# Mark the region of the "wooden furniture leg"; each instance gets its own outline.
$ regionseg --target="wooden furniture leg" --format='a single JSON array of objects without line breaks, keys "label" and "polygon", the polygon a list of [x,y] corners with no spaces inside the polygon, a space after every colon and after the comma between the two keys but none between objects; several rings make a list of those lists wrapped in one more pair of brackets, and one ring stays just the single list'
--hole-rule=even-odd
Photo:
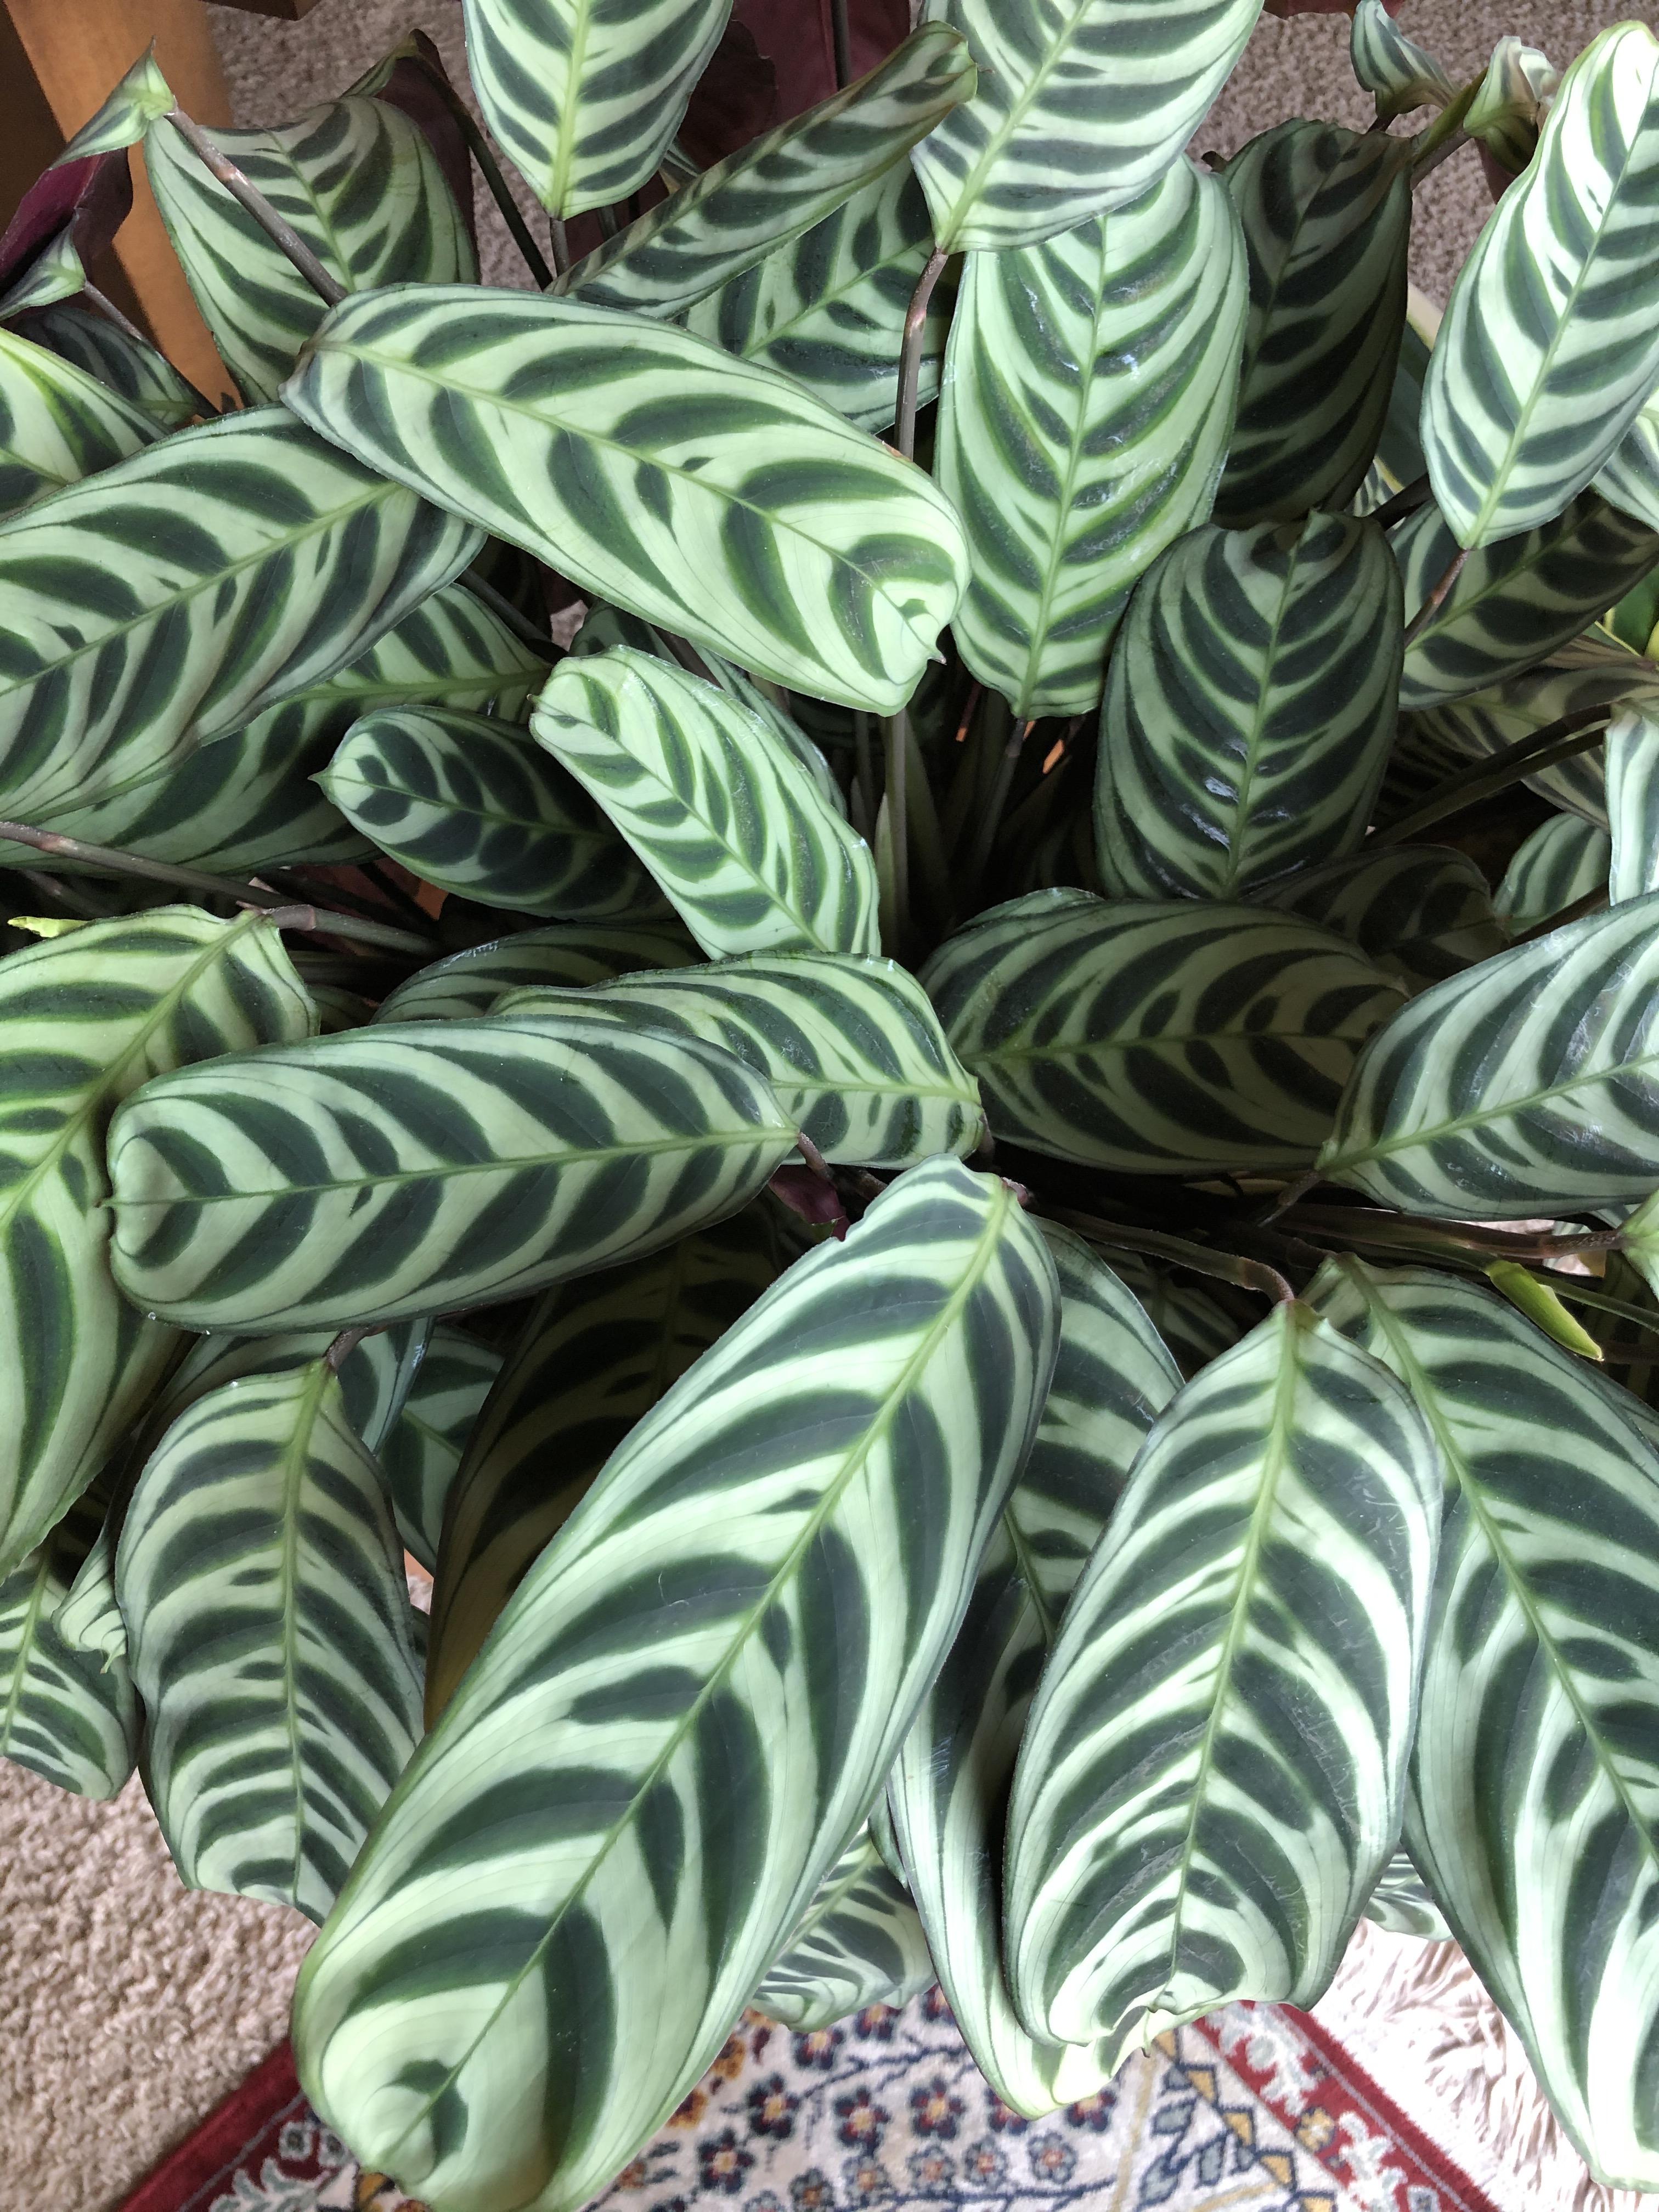
[{"label": "wooden furniture leg", "polygon": [[[33,179],[97,107],[153,39],[160,64],[185,111],[210,125],[230,121],[228,96],[201,0],[4,0],[0,24],[0,76],[8,94],[8,128],[0,147],[0,225]],[[142,152],[133,150],[134,209],[117,239],[114,252],[126,283],[111,295],[147,330],[173,363],[211,398],[229,389],[229,382],[173,253],[143,173]]]}]

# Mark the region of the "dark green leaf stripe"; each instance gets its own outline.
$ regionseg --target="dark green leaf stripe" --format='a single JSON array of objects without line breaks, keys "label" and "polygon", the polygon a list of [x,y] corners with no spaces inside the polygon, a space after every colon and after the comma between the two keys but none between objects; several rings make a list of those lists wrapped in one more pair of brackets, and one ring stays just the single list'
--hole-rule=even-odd
[{"label": "dark green leaf stripe", "polygon": [[1607,882],[1613,848],[1607,831],[1577,814],[1556,814],[1528,837],[1514,855],[1494,896],[1495,911],[1511,933],[1517,933],[1550,918]]},{"label": "dark green leaf stripe", "polygon": [[642,860],[704,950],[714,957],[752,951],[804,949],[862,955],[878,951],[877,873],[868,846],[826,802],[808,770],[763,720],[729,694],[651,655],[620,647],[595,657],[572,657],[562,664],[539,698],[531,722],[535,738],[587,789]]},{"label": "dark green leaf stripe", "polygon": [[257,1332],[357,1323],[459,1309],[513,1297],[658,1247],[736,1210],[763,1185],[794,1145],[795,1130],[761,1079],[719,1048],[566,1015],[443,1024],[390,1024],[237,1060],[152,1083],[118,1118],[110,1138],[116,1278],[137,1305],[191,1326]]},{"label": "dark green leaf stripe", "polygon": [[681,121],[690,94],[724,30],[732,0],[464,0],[467,65],[485,120],[543,206],[563,217],[624,198],[650,178]]},{"label": "dark green leaf stripe", "polygon": [[377,1453],[401,1544],[429,1572],[434,1571],[449,1492],[486,1399],[503,1364],[502,1353],[455,1328],[434,1328],[406,1398]]},{"label": "dark green leaf stripe", "polygon": [[[294,124],[270,129],[211,131],[212,143],[245,174],[348,292],[406,282],[471,282],[477,274],[471,237],[425,132],[398,109],[369,97],[346,97],[312,109]],[[146,135],[145,164],[167,233],[216,346],[248,404],[270,400],[325,310],[316,292],[174,130],[162,122]]]},{"label": "dark green leaf stripe", "polygon": [[1440,1911],[1407,1852],[1397,1850],[1383,1871],[1364,1909],[1364,1917],[1389,1932],[1432,1942],[1448,1940],[1451,1933]]},{"label": "dark green leaf stripe", "polygon": [[1056,1158],[1132,1172],[1182,1174],[1310,1163],[1330,1127],[1361,1044],[1400,1004],[1400,986],[1330,933],[1305,921],[1247,907],[1102,901],[1079,891],[1037,893],[987,913],[935,954],[922,976],[952,1048],[980,1080],[993,1133]]},{"label": "dark green leaf stripe", "polygon": [[1486,1289],[1428,1273],[1379,1273],[1351,1261],[1320,1279],[1321,1304],[1405,1381],[1436,1432],[1449,1487],[1407,1819],[1405,1841],[1458,1941],[1516,2030],[1556,2114],[1592,2169],[1612,2186],[1649,2191],[1659,2179],[1643,2068],[1600,2055],[1652,2047],[1654,1925],[1659,1911],[1659,1461],[1641,1402],[1555,1345]]},{"label": "dark green leaf stripe", "polygon": [[[363,854],[369,843],[321,793],[313,781],[357,718],[391,701],[476,708],[493,704],[500,716],[516,717],[547,672],[542,662],[460,584],[434,592],[359,658],[260,714],[241,729],[124,777],[92,805],[41,810],[33,817],[39,826],[159,859],[241,875],[278,862],[341,862]],[[30,868],[54,864],[31,854]]]},{"label": "dark green leaf stripe", "polygon": [[601,989],[551,994],[533,989],[507,996],[498,1010],[507,1016],[564,1008],[627,1020],[722,1046],[766,1079],[784,1112],[828,1160],[891,1168],[910,1166],[936,1152],[971,1153],[981,1139],[985,1123],[976,1085],[945,1042],[931,1005],[915,980],[896,963],[817,954],[757,955],[660,974],[626,975]]},{"label": "dark green leaf stripe", "polygon": [[[1400,697],[1402,709],[1425,708],[1467,696],[1538,665],[1572,639],[1659,564],[1659,532],[1613,508],[1594,494],[1584,494],[1553,520],[1473,553],[1443,603],[1419,634],[1406,657]],[[1458,550],[1455,538],[1431,504],[1393,532],[1390,539],[1403,574],[1407,619],[1413,619],[1446,573]]]},{"label": "dark green leaf stripe", "polygon": [[635,1424],[776,1279],[781,1259],[767,1212],[755,1206],[649,1256],[545,1294],[527,1319],[465,1450],[443,1531],[433,1594],[426,1700],[428,1725],[434,1725],[513,1593]]},{"label": "dark green leaf stripe", "polygon": [[107,467],[154,441],[157,433],[155,422],[85,372],[13,331],[0,328],[0,514],[9,514]]},{"label": "dark green leaf stripe", "polygon": [[1532,164],[1501,201],[1461,271],[1433,355],[1425,395],[1424,442],[1438,507],[1461,544],[1483,547],[1547,524],[1589,483],[1611,457],[1659,380],[1659,41],[1646,24],[1628,21],[1606,31],[1583,51],[1561,82]]},{"label": "dark green leaf stripe", "polygon": [[911,1729],[889,1783],[888,1796],[903,1865],[956,2021],[996,2094],[1014,2110],[1033,2117],[1095,2091],[1113,2070],[1109,2049],[1039,2042],[1023,2027],[1008,1993],[1000,1942],[1004,1817],[1019,1741],[1032,1693],[1065,1607],[1155,1418],[1181,1387],[1181,1374],[1134,1297],[1079,1237],[1049,1223],[1037,1224],[1056,1266],[1062,1301],[1060,1347],[1052,1383],[1033,1449],[982,1558],[964,1624]]},{"label": "dark green leaf stripe", "polygon": [[905,159],[909,149],[974,88],[974,67],[960,33],[938,23],[920,28],[866,77],[712,167],[599,247],[574,269],[560,289],[580,301],[661,317],[679,313],[782,248]]},{"label": "dark green leaf stripe", "polygon": [[143,769],[179,761],[191,744],[237,730],[270,704],[329,677],[462,568],[477,547],[476,532],[358,465],[276,409],[230,416],[151,447],[0,525],[0,589],[9,616],[0,642],[0,799],[15,817],[86,803]]},{"label": "dark green leaf stripe", "polygon": [[1324,1990],[1399,1834],[1440,1515],[1441,1475],[1433,1438],[1395,1377],[1303,1306],[1285,1306],[1183,1389],[1153,1428],[1109,1528],[1070,1601],[1020,1749],[1008,1826],[1007,1943],[1013,1986],[1023,2015],[1056,2038],[1111,2037],[1119,2057],[1141,2040],[1240,1997],[1310,2004]]},{"label": "dark green leaf stripe", "polygon": [[1481,1218],[1527,1218],[1645,1198],[1659,1178],[1659,893],[1580,921],[1435,987],[1395,1016],[1364,1051],[1320,1161],[1322,1172],[1412,1214]]},{"label": "dark green leaf stripe", "polygon": [[693,940],[671,927],[629,927],[562,924],[520,933],[452,956],[418,971],[385,1000],[374,1017],[376,1023],[447,1020],[486,1014],[508,992],[532,987],[562,988],[603,983],[631,970],[690,964],[700,957]]},{"label": "dark green leaf stripe", "polygon": [[1121,896],[1226,898],[1266,878],[1352,850],[1364,835],[1395,731],[1404,637],[1400,580],[1382,533],[1374,524],[1337,514],[1314,514],[1304,525],[1194,532],[1170,548],[1138,586],[1112,659],[1103,717],[1096,791],[1097,854],[1107,890]]},{"label": "dark green leaf stripe", "polygon": [[52,305],[21,318],[18,327],[24,335],[82,370],[139,411],[161,433],[185,428],[198,412],[197,399],[185,381],[157,350],[95,313],[70,301]]},{"label": "dark green leaf stripe", "polygon": [[420,1687],[400,1553],[377,1470],[346,1417],[339,1381],[325,1358],[271,1377],[250,1376],[203,1397],[175,1422],[139,1475],[116,1552],[116,1591],[131,1639],[132,1672],[146,1711],[145,1782],[174,1862],[188,1887],[222,1890],[295,1906],[320,1923],[418,1736]]},{"label": "dark green leaf stripe", "polygon": [[[685,326],[732,354],[785,372],[860,428],[878,433],[895,421],[899,357],[904,315],[932,245],[932,227],[924,197],[908,164],[901,161],[787,244],[771,249],[750,268],[722,283],[688,310]],[[918,398],[924,405],[936,396],[950,318],[951,287],[944,283],[935,288],[924,328]]]},{"label": "dark green leaf stripe", "polygon": [[933,1984],[936,1973],[921,1920],[904,1887],[883,1863],[876,1845],[865,1830],[835,1864],[779,1957],[754,1995],[753,2008],[799,2033],[824,2028],[874,2002],[901,2006]]},{"label": "dark green leaf stripe", "polygon": [[1183,159],[1144,198],[1035,247],[969,256],[951,335],[939,436],[939,478],[961,514],[970,548],[969,588],[952,626],[964,660],[1023,717],[1088,712],[1098,700],[1108,650],[1134,583],[1165,546],[1207,514],[1232,421],[1247,294],[1243,252],[1224,186]]},{"label": "dark green leaf stripe", "polygon": [[1395,845],[1309,868],[1260,886],[1251,892],[1251,902],[1301,915],[1350,940],[1377,967],[1416,990],[1503,951],[1507,940],[1479,864],[1467,854],[1446,847]]},{"label": "dark green leaf stripe", "polygon": [[500,908],[568,919],[646,918],[664,910],[653,882],[580,786],[516,726],[446,709],[385,708],[356,721],[318,781],[327,795],[358,830],[416,875],[451,892]]},{"label": "dark green leaf stripe", "polygon": [[1606,802],[1610,831],[1608,892],[1610,903],[1616,905],[1659,889],[1659,714],[1650,705],[1623,710],[1609,726],[1604,745]]},{"label": "dark green leaf stripe", "polygon": [[1358,491],[1376,452],[1390,398],[1406,317],[1412,198],[1408,142],[1382,134],[1358,135],[1334,125],[1295,119],[1252,141],[1228,166],[1224,179],[1241,220],[1249,264],[1249,310],[1237,422],[1216,501],[1217,519],[1232,527],[1272,520],[1296,520],[1316,507],[1345,507]]},{"label": "dark green leaf stripe", "polygon": [[581,302],[456,287],[404,287],[343,304],[328,317],[283,393],[297,415],[362,460],[547,561],[584,588],[778,683],[872,712],[890,713],[904,703],[962,593],[966,558],[953,510],[922,472],[866,437],[789,379],[671,325],[652,326]]},{"label": "dark green leaf stripe", "polygon": [[121,1300],[109,1275],[105,1133],[118,1103],[156,1073],[225,1052],[307,1036],[313,1011],[272,928],[253,915],[228,924],[190,908],[166,908],[130,919],[97,922],[12,955],[0,964],[0,1397],[10,1411],[0,1431],[0,1575],[15,1569],[94,1477],[164,1371],[171,1354],[170,1334]]},{"label": "dark green leaf stripe", "polygon": [[1039,243],[1142,194],[1173,166],[1239,57],[1261,12],[1261,0],[945,0],[929,11],[964,32],[979,72],[977,91],[922,143],[913,157],[933,215],[939,243],[954,249],[1000,249]]},{"label": "dark green leaf stripe", "polygon": [[975,1563],[1035,1429],[1053,1359],[1057,1297],[1048,1255],[1006,1185],[947,1162],[911,1170],[850,1233],[804,1258],[677,1384],[632,1433],[525,1582],[394,1796],[303,1973],[295,2043],[307,2093],[362,2156],[436,2203],[511,2201],[567,2212],[609,2181],[707,2068],[874,1797],[968,1603]]},{"label": "dark green leaf stripe", "polygon": [[[0,1583],[0,1755],[76,1795],[99,1801],[116,1796],[132,1771],[137,1752],[139,1716],[131,1674],[123,1656],[78,1648],[65,1637],[57,1621],[88,1545],[77,1511]],[[96,1510],[90,1515],[91,1529],[99,1526]]]}]

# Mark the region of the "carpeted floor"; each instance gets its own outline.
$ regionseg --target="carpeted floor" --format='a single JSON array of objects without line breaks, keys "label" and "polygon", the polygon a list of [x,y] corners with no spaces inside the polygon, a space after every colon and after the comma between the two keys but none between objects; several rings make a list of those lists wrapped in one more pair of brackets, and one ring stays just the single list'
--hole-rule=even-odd
[{"label": "carpeted floor", "polygon": [[[0,2212],[102,2212],[250,2069],[283,2033],[291,1983],[311,1931],[296,1915],[181,1890],[136,1783],[113,1807],[88,1807],[0,1762],[0,1988],[6,1995],[0,2053]],[[341,88],[413,24],[428,29],[460,73],[460,9],[453,0],[326,0],[297,25],[219,7],[210,8],[241,118],[284,121]],[[1302,112],[1363,123],[1366,111],[1347,68],[1344,18],[1266,21],[1199,145],[1231,149],[1284,116]],[[1601,27],[1638,11],[1620,0],[1411,0],[1407,26],[1455,73],[1471,74],[1504,32],[1532,38],[1562,64]],[[1435,2012],[1413,2045],[1413,2063],[1455,2074],[1468,2099],[1502,2117],[1515,2107],[1516,2064],[1500,2022],[1460,1984],[1466,2029],[1452,2031]],[[1468,155],[1443,167],[1422,192],[1414,252],[1417,282],[1441,299],[1487,210],[1478,166]],[[1545,2180],[1533,2145],[1506,2145],[1495,2135],[1493,2160],[1542,2212],[1612,2205],[1557,2144]],[[500,234],[486,243],[485,276],[497,283],[520,282],[513,253]]]}]

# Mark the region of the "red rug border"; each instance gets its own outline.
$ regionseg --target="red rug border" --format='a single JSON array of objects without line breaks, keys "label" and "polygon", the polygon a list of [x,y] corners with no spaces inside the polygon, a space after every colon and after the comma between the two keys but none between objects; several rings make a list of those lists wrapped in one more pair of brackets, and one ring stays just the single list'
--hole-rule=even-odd
[{"label": "red rug border", "polygon": [[305,2110],[308,2104],[299,2085],[291,2045],[286,2038],[178,2145],[166,2155],[118,2208],[118,2212],[191,2212],[206,2191],[234,2171],[244,2157],[294,2108]]}]

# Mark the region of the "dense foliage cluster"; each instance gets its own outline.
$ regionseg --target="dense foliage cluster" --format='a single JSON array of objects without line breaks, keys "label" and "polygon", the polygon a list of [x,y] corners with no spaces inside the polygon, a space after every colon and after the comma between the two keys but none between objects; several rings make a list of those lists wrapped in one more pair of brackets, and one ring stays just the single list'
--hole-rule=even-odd
[{"label": "dense foliage cluster", "polygon": [[[441,2212],[571,2212],[616,2175],[702,2075],[745,2004],[803,2028],[939,1981],[985,2075],[1021,2113],[1088,2094],[1141,2039],[1234,1998],[1315,2000],[1364,1914],[1408,1938],[1456,1935],[1598,2174],[1659,2188],[1659,38],[1624,24],[1558,72],[1515,38],[1460,87],[1378,0],[1358,0],[1352,51],[1378,127],[1285,121],[1223,163],[1189,154],[1263,0],[848,0],[820,71],[781,0],[465,0],[472,91],[546,220],[526,221],[487,137],[418,37],[333,102],[270,131],[204,131],[146,58],[22,203],[0,246],[0,1752],[89,1797],[142,1776],[185,1882],[294,1905],[319,1923],[294,2023],[306,2088],[354,2150]],[[97,290],[137,144],[238,398],[198,392]],[[1486,163],[1494,210],[1441,321],[1407,285],[1414,186],[1449,158]],[[526,289],[477,287],[473,165],[524,249]],[[408,1601],[405,1553],[434,1577],[429,1618]]]}]

